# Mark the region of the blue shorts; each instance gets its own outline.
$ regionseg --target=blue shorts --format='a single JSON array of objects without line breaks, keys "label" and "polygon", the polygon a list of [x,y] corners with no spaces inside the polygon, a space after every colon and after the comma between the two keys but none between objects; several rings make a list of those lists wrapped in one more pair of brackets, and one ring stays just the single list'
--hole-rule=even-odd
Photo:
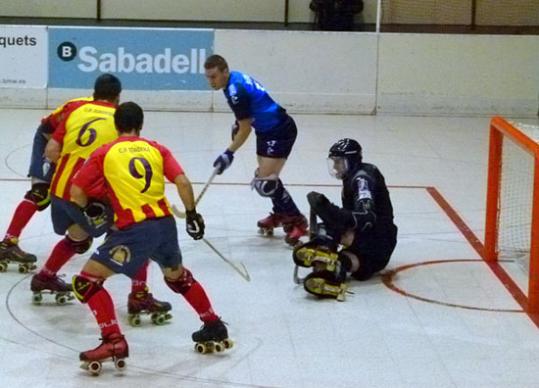
[{"label": "blue shorts", "polygon": [[31,160],[28,175],[28,177],[38,178],[39,180],[50,183],[54,172],[54,165],[50,165],[49,169],[44,172],[45,159],[44,153],[48,140],[44,136],[38,128],[35,134],[33,142],[32,149]]},{"label": "blue shorts", "polygon": [[297,128],[293,118],[287,115],[287,118],[276,130],[266,134],[257,134],[257,155],[264,157],[275,158],[287,158],[291,152],[297,136]]},{"label": "blue shorts", "polygon": [[[77,224],[85,230],[91,237],[98,237],[106,233],[110,228],[111,224],[105,224],[98,228],[96,228],[90,224],[88,220],[77,205],[69,201],[59,198],[55,196],[51,196],[51,215],[54,232],[60,235],[65,235],[68,228],[72,225]],[[112,221],[112,213],[108,215]]]},{"label": "blue shorts", "polygon": [[92,255],[91,259],[99,262],[115,272],[125,274],[130,277],[134,277],[143,263],[150,258],[165,268],[176,268],[183,262],[178,241],[178,235],[175,221],[172,216],[146,220],[121,230],[111,230],[104,242]]}]

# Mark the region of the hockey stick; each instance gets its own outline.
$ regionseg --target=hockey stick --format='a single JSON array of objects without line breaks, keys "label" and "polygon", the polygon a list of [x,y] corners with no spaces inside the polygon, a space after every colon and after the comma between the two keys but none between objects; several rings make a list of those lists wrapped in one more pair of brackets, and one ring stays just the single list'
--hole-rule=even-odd
[{"label": "hockey stick", "polygon": [[[198,204],[205,193],[217,174],[218,169],[215,169],[205,185],[197,197],[195,201],[195,206],[198,205]],[[182,219],[186,217],[186,213],[180,210],[176,205],[172,205],[172,210],[175,215],[179,218],[183,218]]]},{"label": "hockey stick", "polygon": [[228,264],[244,279],[248,282],[250,282],[250,276],[244,264],[240,262],[240,266],[239,266],[224,256],[205,238],[201,240],[223,260]]}]

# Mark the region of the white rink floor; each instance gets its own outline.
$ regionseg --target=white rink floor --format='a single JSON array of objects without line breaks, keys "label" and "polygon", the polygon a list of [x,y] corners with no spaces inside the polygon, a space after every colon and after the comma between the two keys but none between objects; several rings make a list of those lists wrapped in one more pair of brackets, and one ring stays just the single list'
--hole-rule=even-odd
[{"label": "white rink floor", "polygon": [[[183,221],[178,221],[184,262],[207,289],[217,311],[228,324],[230,334],[237,346],[223,354],[203,355],[195,353],[189,335],[201,325],[188,305],[166,287],[155,264],[150,269],[150,284],[155,296],[172,302],[174,317],[170,324],[159,327],[147,323],[137,329],[127,326],[126,298],[130,287],[129,279],[118,275],[106,283],[116,302],[119,317],[131,349],[127,370],[120,375],[107,363],[101,376],[96,378],[79,369],[78,352],[98,345],[99,332],[89,309],[75,301],[65,307],[46,302],[41,306],[32,305],[28,276],[18,274],[15,267],[0,275],[0,387],[9,387],[261,387],[425,387],[539,387],[539,328],[524,312],[444,210],[425,187],[433,187],[479,239],[483,241],[487,149],[488,118],[435,118],[295,115],[300,135],[282,177],[301,209],[308,212],[305,194],[312,190],[322,191],[339,203],[339,182],[328,176],[325,159],[328,148],[341,137],[355,137],[364,147],[364,160],[377,164],[389,183],[399,229],[399,242],[388,269],[399,270],[391,282],[397,289],[419,298],[408,297],[385,286],[380,276],[366,282],[351,282],[352,295],[344,302],[314,300],[292,282],[293,267],[290,249],[285,246],[280,230],[271,240],[257,235],[256,221],[270,211],[270,202],[259,197],[248,186],[255,167],[254,137],[239,151],[232,167],[211,186],[198,207],[207,222],[207,238],[228,258],[246,265],[253,280],[247,284],[203,243],[191,240],[185,233]],[[143,135],[161,141],[172,150],[199,191],[211,173],[213,160],[228,144],[232,114],[148,112]],[[0,233],[5,232],[13,210],[30,185],[25,179],[34,129],[45,111],[25,110],[0,110]],[[53,234],[48,212],[36,215],[22,237],[22,248],[38,255],[41,264],[59,237]],[[68,278],[79,271],[87,256],[74,258],[63,270]],[[525,287],[525,278],[517,272],[513,280]],[[170,201],[179,204],[172,187],[168,185]],[[402,271],[401,266],[418,264]]]}]

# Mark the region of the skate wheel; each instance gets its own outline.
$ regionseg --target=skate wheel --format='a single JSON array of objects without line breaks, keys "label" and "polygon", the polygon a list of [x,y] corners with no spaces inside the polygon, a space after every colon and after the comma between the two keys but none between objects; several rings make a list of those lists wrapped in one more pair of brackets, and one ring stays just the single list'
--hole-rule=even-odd
[{"label": "skate wheel", "polygon": [[57,304],[62,305],[66,304],[68,300],[68,296],[65,294],[56,294],[55,299]]},{"label": "skate wheel", "polygon": [[258,233],[264,236],[273,236],[273,229],[265,228],[259,228]]},{"label": "skate wheel", "polygon": [[205,345],[206,344],[200,343],[196,343],[195,346],[195,351],[201,354],[207,353],[208,349]]},{"label": "skate wheel", "polygon": [[217,342],[215,344],[214,342],[213,348],[215,352],[220,353],[224,351],[225,349],[225,345],[223,343]]},{"label": "skate wheel", "polygon": [[29,270],[29,268],[25,265],[19,265],[18,269],[19,273],[23,274],[28,272]]},{"label": "skate wheel", "polygon": [[119,371],[124,371],[127,366],[127,364],[125,360],[123,359],[116,359],[114,362],[115,368]]},{"label": "skate wheel", "polygon": [[156,325],[161,325],[165,323],[165,316],[164,314],[154,313],[151,316],[152,323],[153,323]]},{"label": "skate wheel", "polygon": [[6,272],[8,266],[6,262],[0,262],[0,272]]},{"label": "skate wheel", "polygon": [[43,297],[41,293],[34,293],[32,299],[33,303],[36,304],[40,304],[42,301]]},{"label": "skate wheel", "polygon": [[223,343],[226,349],[229,349],[233,347],[234,343],[233,341],[229,339],[225,339],[224,341],[223,339]]},{"label": "skate wheel", "polygon": [[141,324],[141,320],[139,315],[138,314],[136,315],[131,315],[128,317],[128,321],[131,326],[136,327],[140,326]]},{"label": "skate wheel", "polygon": [[165,315],[165,320],[169,320],[172,319],[173,316],[171,315],[173,314],[167,313]]},{"label": "skate wheel", "polygon": [[100,373],[102,369],[102,363],[98,361],[93,361],[88,363],[87,367],[86,367],[89,373],[94,376],[98,376]]}]

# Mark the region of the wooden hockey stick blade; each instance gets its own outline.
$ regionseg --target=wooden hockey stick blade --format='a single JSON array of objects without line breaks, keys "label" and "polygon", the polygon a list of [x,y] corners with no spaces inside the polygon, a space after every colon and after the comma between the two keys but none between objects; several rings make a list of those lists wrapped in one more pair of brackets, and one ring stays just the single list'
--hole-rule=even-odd
[{"label": "wooden hockey stick blade", "polygon": [[179,218],[184,219],[186,218],[186,214],[180,210],[179,209],[174,203],[172,206],[172,211],[175,216]]},{"label": "wooden hockey stick blade", "polygon": [[244,264],[240,262],[239,265],[240,263],[241,268],[236,264],[221,254],[207,239],[203,238],[202,240],[212,250],[224,261],[232,267],[242,278],[248,282],[250,282],[250,276]]}]

